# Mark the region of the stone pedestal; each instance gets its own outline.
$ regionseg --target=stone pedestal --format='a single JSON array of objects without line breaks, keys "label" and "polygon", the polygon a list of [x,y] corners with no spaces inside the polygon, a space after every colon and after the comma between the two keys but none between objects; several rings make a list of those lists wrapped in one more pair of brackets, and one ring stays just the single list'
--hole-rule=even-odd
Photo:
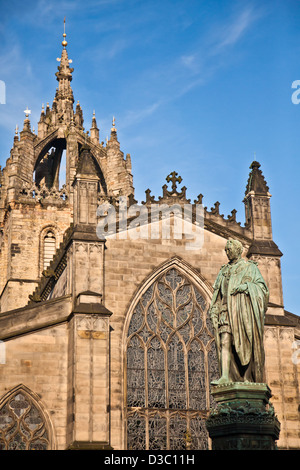
[{"label": "stone pedestal", "polygon": [[269,401],[271,394],[269,387],[262,383],[236,382],[216,386],[212,386],[211,392],[216,404],[216,408],[212,410],[207,420],[206,424],[209,435],[212,440],[212,450],[275,450],[280,430],[280,424]]}]

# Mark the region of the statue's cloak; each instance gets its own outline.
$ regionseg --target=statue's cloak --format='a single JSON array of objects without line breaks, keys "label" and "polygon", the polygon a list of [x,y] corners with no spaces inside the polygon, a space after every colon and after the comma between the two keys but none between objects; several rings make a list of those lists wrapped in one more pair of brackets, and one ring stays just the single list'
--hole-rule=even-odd
[{"label": "statue's cloak", "polygon": [[[258,382],[264,382],[264,349],[263,342],[265,313],[267,309],[269,296],[269,292],[264,280],[255,262],[241,259],[234,265],[226,264],[221,268],[214,285],[214,290],[211,307],[212,320],[214,324],[218,354],[220,351],[220,340],[217,325],[217,320],[220,304],[220,292],[223,276],[226,275],[229,265],[231,270],[228,285],[228,295],[227,300],[229,321],[232,334],[233,346],[234,351],[232,364],[231,379],[235,381],[244,380],[245,371],[250,368],[251,381]],[[247,288],[246,293],[238,293],[234,295],[232,293],[234,289],[243,284],[247,284]],[[249,377],[249,372],[245,375]]]}]

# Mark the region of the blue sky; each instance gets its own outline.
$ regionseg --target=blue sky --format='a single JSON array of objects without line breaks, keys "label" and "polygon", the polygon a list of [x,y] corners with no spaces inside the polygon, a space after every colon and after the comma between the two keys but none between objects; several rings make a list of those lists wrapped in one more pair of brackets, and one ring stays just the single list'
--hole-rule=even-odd
[{"label": "blue sky", "polygon": [[217,200],[221,203],[220,211],[226,216],[237,208],[237,220],[244,224],[244,206],[242,202],[251,163],[254,159],[259,161],[270,190],[274,240],[284,254],[282,261],[284,303],[287,310],[299,315],[298,288],[300,283],[298,237],[299,229],[299,154],[300,104],[292,103],[292,83],[300,78],[300,2],[295,0],[247,1],[223,0],[134,0],[38,1],[0,0],[0,78],[6,85],[6,104],[0,104],[0,165],[4,166],[12,146],[15,126],[22,128],[26,106],[31,110],[31,122],[36,130],[43,102],[52,104],[57,84],[55,74],[62,47],[63,19],[66,15],[67,49],[74,68],[72,85],[75,101],[79,100],[83,110],[86,130],[90,128],[93,110],[95,110],[101,140],[105,141],[114,115],[122,152],[131,154],[136,198],[143,201],[147,187],[158,197],[166,176],[174,169],[181,175],[189,197],[193,201],[200,192],[204,195],[203,203],[210,209]]}]

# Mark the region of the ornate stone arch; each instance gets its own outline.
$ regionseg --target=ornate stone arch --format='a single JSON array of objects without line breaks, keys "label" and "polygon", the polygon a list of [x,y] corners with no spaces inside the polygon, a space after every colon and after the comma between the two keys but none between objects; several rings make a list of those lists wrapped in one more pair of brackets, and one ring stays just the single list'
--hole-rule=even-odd
[{"label": "ornate stone arch", "polygon": [[19,384],[3,396],[0,400],[0,450],[56,450],[56,443],[54,429],[48,413],[39,396],[23,384]]},{"label": "ornate stone arch", "polygon": [[[46,186],[48,187],[57,185],[57,173],[59,170],[61,162],[62,152],[67,150],[70,143],[66,134],[61,134],[57,128],[56,130],[47,136],[35,146],[34,153],[34,161],[33,172],[35,172],[35,182],[39,185],[41,177],[45,179]],[[107,190],[104,171],[100,161],[99,148],[91,142],[88,143],[89,150],[95,166],[95,168],[100,180],[101,186],[105,194],[107,194]],[[72,155],[74,169],[78,167],[81,149],[87,145],[84,137],[79,132],[75,131],[75,147],[73,148]],[[52,159],[47,157],[49,157],[48,153],[51,148],[56,148]],[[70,171],[70,156],[65,155],[68,161],[66,172]],[[66,173],[66,183],[68,179],[68,175]],[[71,177],[70,184],[73,178],[69,175]],[[74,142],[72,144],[74,147]]]},{"label": "ornate stone arch", "polygon": [[35,174],[34,180],[37,185],[44,184],[48,189],[55,188],[58,190],[60,185],[59,178],[63,153],[67,147],[67,141],[65,137],[59,137],[57,132],[55,132],[42,141],[35,149],[35,162],[33,170]]},{"label": "ornate stone arch", "polygon": [[208,437],[204,422],[212,402],[209,383],[218,376],[218,364],[212,327],[208,313],[212,292],[212,288],[195,269],[178,257],[174,257],[162,265],[149,276],[135,294],[130,306],[125,323],[123,340],[124,348],[124,389],[126,422],[125,427],[125,440],[128,449],[182,449],[208,449]]},{"label": "ornate stone arch", "polygon": [[52,142],[58,139],[58,129],[56,129],[56,130],[46,136],[45,138],[38,142],[34,149],[35,153],[34,168],[38,164],[42,154],[43,154],[51,148],[52,144]]}]

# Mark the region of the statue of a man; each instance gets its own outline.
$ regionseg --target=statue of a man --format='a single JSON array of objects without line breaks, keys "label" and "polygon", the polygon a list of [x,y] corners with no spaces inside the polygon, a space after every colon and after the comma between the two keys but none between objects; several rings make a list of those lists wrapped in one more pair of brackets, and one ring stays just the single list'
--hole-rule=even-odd
[{"label": "statue of a man", "polygon": [[264,319],[269,297],[269,292],[264,280],[255,262],[245,260],[241,258],[243,247],[239,241],[230,239],[227,243],[225,249],[229,262],[222,266],[214,284],[214,291],[210,308],[210,313],[214,328],[219,361],[220,379],[211,383],[214,385],[218,385],[230,382],[264,382],[264,348],[263,344],[264,324]]}]

